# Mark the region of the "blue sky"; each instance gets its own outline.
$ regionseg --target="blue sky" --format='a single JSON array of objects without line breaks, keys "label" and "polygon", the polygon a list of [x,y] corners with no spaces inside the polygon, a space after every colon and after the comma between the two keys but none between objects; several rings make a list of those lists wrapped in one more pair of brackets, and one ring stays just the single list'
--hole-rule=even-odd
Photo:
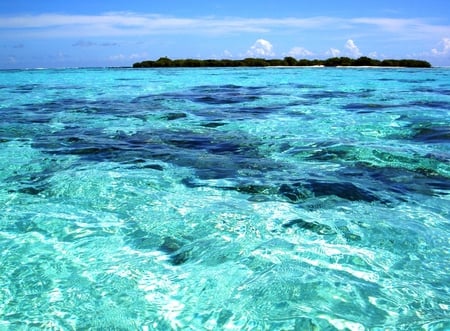
[{"label": "blue sky", "polygon": [[70,67],[93,66],[130,66],[135,62],[167,56],[171,58],[240,58],[249,57],[282,58],[286,56],[311,59],[337,56],[385,58],[412,58],[429,60],[433,65],[450,65],[450,5],[448,0],[369,1],[337,0],[304,1],[300,0],[191,0],[139,0],[79,1],[55,0],[15,0],[0,2],[0,68]]}]

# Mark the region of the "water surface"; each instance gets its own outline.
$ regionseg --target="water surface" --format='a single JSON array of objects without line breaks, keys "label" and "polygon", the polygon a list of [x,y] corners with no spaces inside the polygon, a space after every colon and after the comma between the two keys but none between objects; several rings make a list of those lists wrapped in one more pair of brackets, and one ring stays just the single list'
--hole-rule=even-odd
[{"label": "water surface", "polygon": [[1,71],[0,81],[0,328],[6,330],[448,330],[450,326],[449,287],[450,165],[450,69],[289,68],[229,69],[86,69]]}]

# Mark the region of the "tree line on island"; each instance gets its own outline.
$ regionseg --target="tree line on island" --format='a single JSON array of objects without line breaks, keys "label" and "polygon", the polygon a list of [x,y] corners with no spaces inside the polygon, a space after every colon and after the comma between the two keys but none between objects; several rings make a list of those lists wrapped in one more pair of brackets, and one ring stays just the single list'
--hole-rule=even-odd
[{"label": "tree line on island", "polygon": [[188,67],[258,67],[281,66],[323,66],[327,67],[348,66],[395,67],[431,68],[431,64],[425,60],[407,59],[390,59],[380,60],[374,59],[364,56],[355,59],[344,57],[334,57],[323,60],[315,59],[314,60],[302,59],[298,60],[292,57],[285,57],[281,59],[247,58],[234,60],[230,59],[177,59],[173,60],[167,57],[162,57],[155,61],[150,60],[134,63],[132,68]]}]

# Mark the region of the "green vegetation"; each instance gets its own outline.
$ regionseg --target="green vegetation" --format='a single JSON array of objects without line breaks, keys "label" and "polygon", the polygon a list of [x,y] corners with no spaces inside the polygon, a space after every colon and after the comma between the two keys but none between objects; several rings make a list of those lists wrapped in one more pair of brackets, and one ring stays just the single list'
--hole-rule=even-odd
[{"label": "green vegetation", "polygon": [[298,60],[292,57],[286,57],[282,59],[247,58],[238,60],[222,59],[209,59],[205,60],[195,59],[180,59],[172,60],[166,57],[162,57],[155,61],[150,60],[136,63],[133,64],[133,68],[147,68],[170,67],[257,67],[280,66],[324,66],[328,67],[345,66],[364,66],[387,67],[405,67],[428,68],[432,65],[427,61],[411,59],[402,59],[398,60],[394,59],[378,60],[363,56],[356,59],[345,57],[335,57],[324,60],[312,60],[302,59]]}]

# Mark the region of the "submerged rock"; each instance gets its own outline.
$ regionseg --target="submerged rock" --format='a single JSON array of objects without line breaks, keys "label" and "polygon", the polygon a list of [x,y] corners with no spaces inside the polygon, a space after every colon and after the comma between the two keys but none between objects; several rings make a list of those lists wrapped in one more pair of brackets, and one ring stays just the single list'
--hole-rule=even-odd
[{"label": "submerged rock", "polygon": [[302,184],[297,183],[292,185],[285,184],[281,184],[281,185],[278,190],[278,194],[286,198],[290,201],[296,203],[302,201],[306,199],[312,195],[312,192],[307,190]]},{"label": "submerged rock", "polygon": [[286,223],[282,224],[282,228],[290,228],[297,227],[303,230],[307,230],[319,235],[334,235],[341,234],[345,239],[353,241],[357,241],[362,240],[360,236],[353,233],[349,230],[347,226],[341,226],[333,227],[329,225],[314,221],[306,221],[300,218],[291,220]]},{"label": "submerged rock", "polygon": [[169,237],[165,237],[162,244],[158,248],[159,250],[168,254],[169,256],[169,260],[171,264],[176,266],[185,263],[189,258],[191,253],[191,249],[183,248],[185,243],[175,238]]},{"label": "submerged rock", "polygon": [[334,195],[343,199],[351,201],[358,201],[373,202],[379,200],[375,195],[368,191],[359,187],[352,183],[348,182],[327,182],[315,180],[309,180],[307,187],[310,187],[315,196],[323,196]]},{"label": "submerged rock", "polygon": [[336,234],[336,233],[330,226],[316,222],[307,222],[302,219],[298,218],[299,219],[294,219],[287,222],[282,225],[283,228],[292,228],[293,226],[297,226],[303,229],[309,230],[314,232],[318,234]]},{"label": "submerged rock", "polygon": [[167,120],[170,121],[179,119],[184,118],[188,117],[187,116],[185,113],[171,112],[173,113],[169,113],[162,117],[162,118]]},{"label": "submerged rock", "polygon": [[351,201],[361,201],[370,202],[379,201],[379,199],[372,193],[359,187],[352,183],[348,182],[332,182],[310,179],[304,182],[298,182],[290,184],[282,184],[279,189],[278,193],[292,202],[297,203],[305,200],[311,197],[334,196]]},{"label": "submerged rock", "polygon": [[450,143],[450,127],[444,126],[429,126],[423,125],[425,126],[418,126],[413,128],[413,132],[412,139],[418,141],[426,143]]}]

